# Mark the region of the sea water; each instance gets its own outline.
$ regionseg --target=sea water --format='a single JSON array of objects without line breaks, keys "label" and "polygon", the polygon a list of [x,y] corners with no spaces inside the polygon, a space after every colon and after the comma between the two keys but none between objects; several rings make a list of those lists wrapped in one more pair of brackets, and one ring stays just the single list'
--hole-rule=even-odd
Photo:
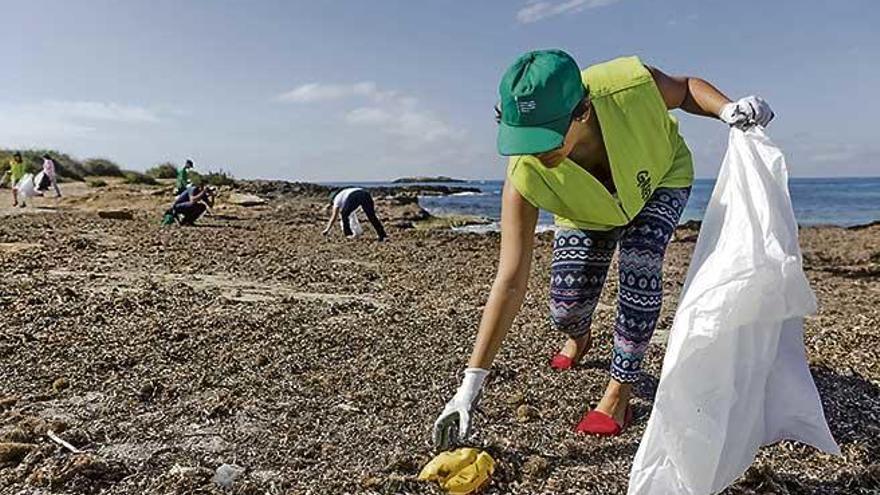
[{"label": "sea water", "polygon": [[[832,225],[845,227],[866,224],[880,219],[880,177],[865,178],[791,178],[789,184],[796,219],[800,226]],[[446,183],[442,185],[474,187],[480,189],[479,193],[461,193],[448,196],[420,196],[420,205],[434,215],[477,215],[494,221],[489,225],[465,228],[466,231],[481,231],[498,229],[497,222],[500,218],[502,180],[479,180],[460,183]],[[692,220],[701,220],[715,183],[714,179],[697,179],[680,222]],[[552,215],[542,211],[539,217],[539,230],[549,228],[553,222]],[[345,185],[368,187],[400,185],[384,182],[365,182]]]}]

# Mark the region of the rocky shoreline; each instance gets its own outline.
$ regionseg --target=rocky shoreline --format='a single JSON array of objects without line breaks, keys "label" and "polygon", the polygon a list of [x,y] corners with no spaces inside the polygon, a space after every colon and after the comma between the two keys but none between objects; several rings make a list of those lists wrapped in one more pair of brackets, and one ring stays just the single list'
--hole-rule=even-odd
[{"label": "rocky shoreline", "polygon": [[[242,186],[234,192],[256,194],[268,202],[246,207],[219,200],[214,213],[194,229],[158,226],[167,199],[165,190],[112,183],[98,191],[69,184],[60,203],[46,198],[25,209],[0,208],[0,452],[0,493],[151,494],[186,493],[286,494],[327,493],[440,493],[435,486],[417,482],[414,476],[430,456],[430,425],[457,385],[497,266],[500,235],[458,235],[446,229],[424,230],[403,225],[425,215],[412,194],[376,195],[379,213],[389,226],[390,243],[377,244],[370,230],[359,240],[321,236],[327,192],[313,185],[269,182]],[[499,464],[486,494],[583,493],[624,493],[629,466],[648,417],[668,331],[699,227],[693,223],[678,228],[664,267],[664,308],[635,406],[635,425],[621,437],[601,440],[574,435],[571,427],[605,387],[615,309],[616,270],[613,266],[594,321],[595,343],[585,365],[565,374],[551,371],[546,362],[562,341],[545,323],[551,233],[536,235],[530,292],[494,368],[478,414],[476,444],[490,452]],[[856,228],[801,228],[805,269],[819,301],[819,313],[807,320],[805,343],[828,420],[845,456],[836,459],[790,441],[763,449],[755,465],[726,494],[872,494],[880,490],[880,331],[880,224]],[[130,219],[100,218],[98,210],[130,210]],[[232,479],[230,488],[221,487],[218,472]],[[78,452],[51,439],[50,432]]]}]

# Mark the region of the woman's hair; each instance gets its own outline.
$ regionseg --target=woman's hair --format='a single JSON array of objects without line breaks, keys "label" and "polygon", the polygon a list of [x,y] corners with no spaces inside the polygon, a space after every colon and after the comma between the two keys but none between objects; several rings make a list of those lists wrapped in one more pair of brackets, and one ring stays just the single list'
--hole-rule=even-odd
[{"label": "woman's hair", "polygon": [[22,159],[22,156],[20,152],[15,152],[13,156],[14,158],[18,159]]}]

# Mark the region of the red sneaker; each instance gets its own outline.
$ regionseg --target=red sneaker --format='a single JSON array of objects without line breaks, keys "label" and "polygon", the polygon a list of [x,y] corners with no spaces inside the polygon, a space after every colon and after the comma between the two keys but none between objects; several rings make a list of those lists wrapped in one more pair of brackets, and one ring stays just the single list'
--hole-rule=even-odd
[{"label": "red sneaker", "polygon": [[599,436],[619,436],[632,422],[632,408],[628,404],[625,414],[624,424],[619,424],[610,416],[597,410],[592,410],[587,413],[575,427],[575,432],[580,433],[584,433]]}]

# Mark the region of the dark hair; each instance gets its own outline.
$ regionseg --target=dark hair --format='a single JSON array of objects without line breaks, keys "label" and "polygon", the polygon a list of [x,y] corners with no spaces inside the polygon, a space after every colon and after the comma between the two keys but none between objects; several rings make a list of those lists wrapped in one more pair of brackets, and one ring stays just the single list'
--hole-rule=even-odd
[{"label": "dark hair", "polygon": [[19,152],[15,152],[13,156],[15,158],[21,159],[22,157],[21,153]]},{"label": "dark hair", "polygon": [[185,163],[185,165],[193,165],[193,161],[191,159],[187,159]]},{"label": "dark hair", "polygon": [[44,153],[42,156],[42,158],[46,159],[50,159],[50,160],[52,159],[50,155],[48,153]]}]

